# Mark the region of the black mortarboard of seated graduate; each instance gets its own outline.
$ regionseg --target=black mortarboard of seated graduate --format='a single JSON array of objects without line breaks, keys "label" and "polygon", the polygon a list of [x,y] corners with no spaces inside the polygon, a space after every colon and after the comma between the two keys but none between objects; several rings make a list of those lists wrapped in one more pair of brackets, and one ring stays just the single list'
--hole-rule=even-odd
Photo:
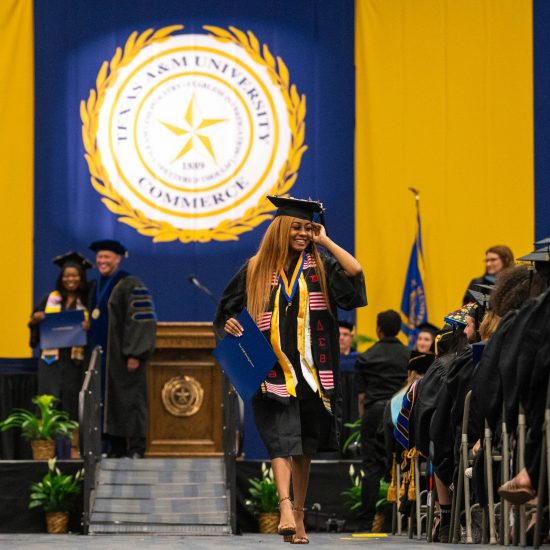
[{"label": "black mortarboard of seated graduate", "polygon": [[408,370],[415,371],[419,374],[424,375],[427,371],[436,358],[436,355],[432,353],[423,353],[412,349],[408,365]]},{"label": "black mortarboard of seated graduate", "polygon": [[468,293],[480,307],[486,310],[490,309],[490,293],[483,292],[474,290],[469,288]]},{"label": "black mortarboard of seated graduate", "polygon": [[543,262],[550,262],[550,236],[534,243],[535,245],[535,250],[521,257],[517,258],[520,261]]},{"label": "black mortarboard of seated graduate", "polygon": [[113,252],[122,256],[127,256],[127,250],[119,241],[113,240],[101,240],[90,243],[89,249],[95,252],[104,251],[109,251]]},{"label": "black mortarboard of seated graduate", "polygon": [[266,196],[272,204],[278,208],[274,217],[283,216],[288,216],[306,220],[313,221],[314,214],[320,214],[320,223],[324,225],[324,214],[325,210],[322,203],[318,201],[270,195]]},{"label": "black mortarboard of seated graduate", "polygon": [[78,266],[85,270],[92,268],[93,264],[89,261],[82,255],[79,253],[74,251],[70,251],[62,255],[57,256],[53,259],[53,263],[59,267],[63,268],[67,266]]},{"label": "black mortarboard of seated graduate", "polygon": [[423,322],[417,326],[417,331],[420,332],[428,332],[432,334],[435,337],[436,334],[440,329],[431,323],[427,322]]}]

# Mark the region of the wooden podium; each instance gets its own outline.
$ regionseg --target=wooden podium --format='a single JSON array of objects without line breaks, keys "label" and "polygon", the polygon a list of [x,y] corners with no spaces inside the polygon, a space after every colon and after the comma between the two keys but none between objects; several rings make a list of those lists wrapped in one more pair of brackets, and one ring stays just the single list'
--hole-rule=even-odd
[{"label": "wooden podium", "polygon": [[149,418],[146,457],[180,457],[223,456],[223,374],[211,353],[215,345],[212,323],[172,323],[162,322],[157,325],[157,342],[155,351],[147,366]]}]

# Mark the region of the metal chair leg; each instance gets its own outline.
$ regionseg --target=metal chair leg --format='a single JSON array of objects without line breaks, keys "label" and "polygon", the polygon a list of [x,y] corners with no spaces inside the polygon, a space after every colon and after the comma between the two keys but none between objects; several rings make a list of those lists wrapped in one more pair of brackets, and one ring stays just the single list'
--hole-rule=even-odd
[{"label": "metal chair leg", "polygon": [[[525,467],[525,459],[524,455],[525,451],[526,423],[525,415],[523,409],[520,404],[520,408],[518,418],[518,448],[517,473]],[[519,521],[519,545],[523,547],[526,546],[526,529],[527,525],[526,512],[526,505],[522,505],[518,507]]]},{"label": "metal chair leg", "polygon": [[495,521],[494,496],[493,491],[494,484],[493,483],[492,458],[492,435],[486,420],[485,423],[485,453],[486,476],[487,498],[488,515],[489,525],[489,544],[496,544]]},{"label": "metal chair leg", "polygon": [[546,468],[547,455],[546,440],[546,433],[543,433],[543,438],[541,450],[541,456],[539,474],[539,481],[537,491],[536,522],[533,542],[533,546],[535,549],[539,548],[541,540],[541,533],[544,510],[544,490],[546,482],[546,477],[547,473]]},{"label": "metal chair leg", "polygon": [[[502,451],[501,474],[501,484],[506,483],[509,479],[510,458],[509,447],[509,441],[506,424],[503,415],[502,432]],[[503,545],[507,547],[510,543],[510,503],[504,499],[501,499],[501,540]]]},{"label": "metal chair leg", "polygon": [[470,497],[470,487],[469,480],[466,475],[465,472],[468,467],[468,442],[467,433],[462,433],[462,442],[461,447],[463,467],[460,471],[463,479],[464,501],[466,528],[466,542],[469,544],[473,543],[471,520]]},{"label": "metal chair leg", "polygon": [[460,520],[462,504],[464,477],[463,473],[464,469],[463,453],[461,452],[459,463],[458,477],[456,490],[453,495],[451,522],[450,542],[457,544],[460,539]]},{"label": "metal chair leg", "polygon": [[421,512],[421,487],[420,472],[418,455],[415,455],[414,459],[415,477],[416,482],[415,485],[415,496],[416,504],[415,508],[416,514],[416,523],[417,539],[420,540],[422,531]]}]

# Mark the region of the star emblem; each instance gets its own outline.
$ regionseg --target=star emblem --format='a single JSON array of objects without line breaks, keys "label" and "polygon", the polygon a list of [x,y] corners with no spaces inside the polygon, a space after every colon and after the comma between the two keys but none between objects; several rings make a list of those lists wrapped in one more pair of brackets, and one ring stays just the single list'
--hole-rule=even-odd
[{"label": "star emblem", "polygon": [[208,133],[211,127],[228,121],[225,119],[203,118],[201,112],[194,92],[187,107],[182,126],[178,126],[160,120],[161,124],[178,137],[185,136],[185,141],[181,149],[177,155],[172,161],[173,162],[181,158],[191,151],[194,151],[199,154],[209,156],[216,164],[217,161],[213,147]]}]

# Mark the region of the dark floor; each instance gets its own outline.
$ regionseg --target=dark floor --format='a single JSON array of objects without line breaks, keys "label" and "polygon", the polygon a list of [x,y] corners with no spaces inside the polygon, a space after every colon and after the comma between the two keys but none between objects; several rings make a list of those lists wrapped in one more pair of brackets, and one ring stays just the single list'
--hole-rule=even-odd
[{"label": "dark floor", "polygon": [[[18,535],[0,534],[0,548],[25,550],[54,548],[58,550],[78,549],[103,550],[136,550],[152,548],[180,549],[184,547],[199,550],[215,550],[228,548],[255,549],[285,548],[282,538],[276,535],[261,535],[249,534],[241,536],[211,537],[130,536],[89,536],[67,535],[46,535],[30,534]],[[392,536],[373,538],[361,538],[347,534],[314,533],[310,535],[310,540],[315,549],[356,548],[368,545],[375,548],[383,546],[385,550],[395,550],[399,548],[431,550],[456,547],[452,545],[428,544],[423,541],[410,540],[404,536]],[[489,548],[489,545],[476,545],[474,549]]]}]

